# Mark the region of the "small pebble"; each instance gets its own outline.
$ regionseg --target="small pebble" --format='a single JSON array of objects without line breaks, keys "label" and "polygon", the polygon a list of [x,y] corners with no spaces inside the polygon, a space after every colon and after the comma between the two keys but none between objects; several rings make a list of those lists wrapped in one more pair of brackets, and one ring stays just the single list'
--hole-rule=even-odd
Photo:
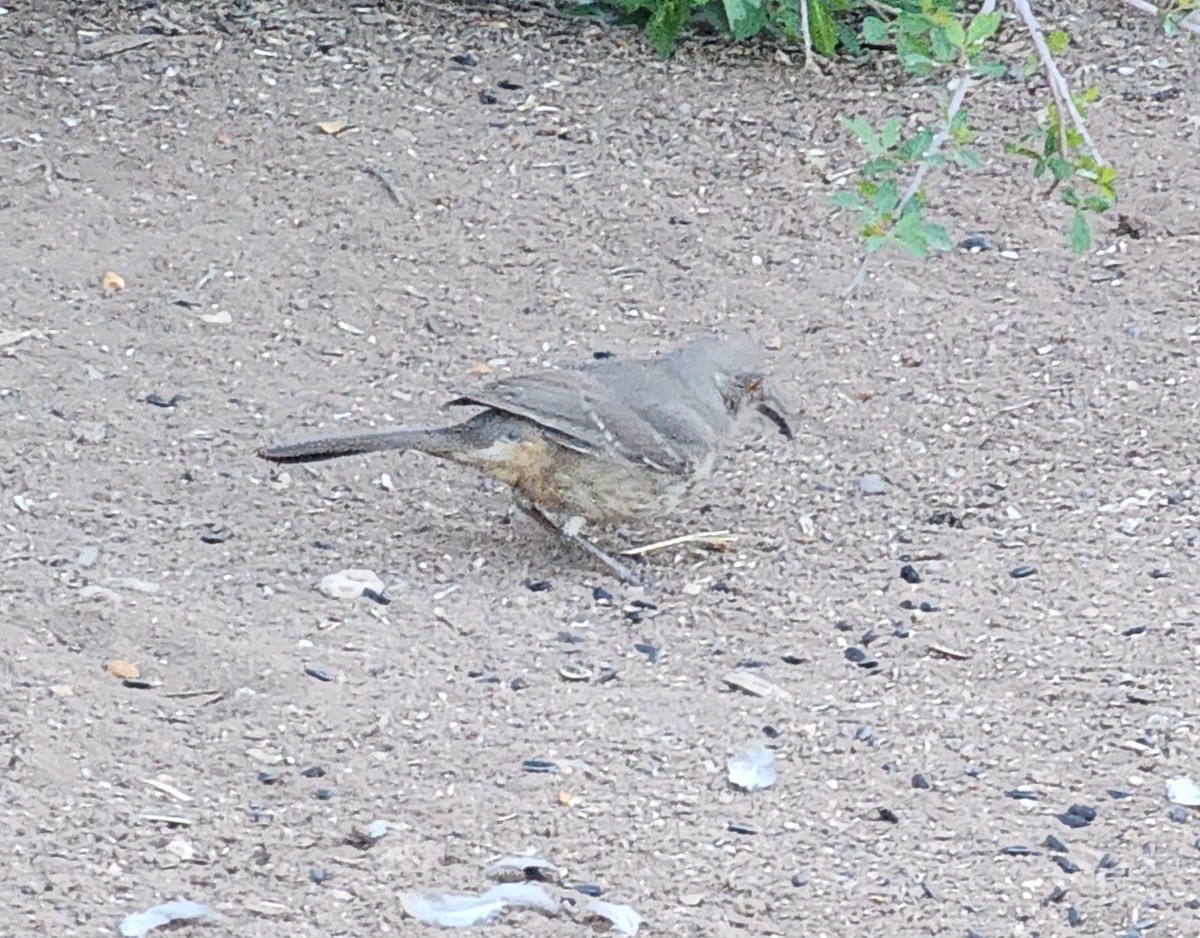
[{"label": "small pebble", "polygon": [[329,879],[329,874],[324,869],[315,867],[309,870],[308,876],[311,882],[318,885],[321,885]]},{"label": "small pebble", "polygon": [[1010,572],[1011,578],[1025,578],[1034,575],[1037,571],[1036,567],[1029,564],[1024,564],[1013,568]]},{"label": "small pebble", "polygon": [[1107,870],[1115,868],[1117,862],[1115,857],[1109,853],[1105,853],[1098,862],[1097,868]]},{"label": "small pebble", "polygon": [[1029,847],[1024,845],[1012,845],[1001,848],[1000,852],[1004,855],[1019,857],[1029,856],[1033,854],[1033,850]]},{"label": "small pebble", "polygon": [[305,769],[300,773],[303,778],[317,778],[324,777],[327,771],[322,767],[318,765],[314,765]]},{"label": "small pebble", "polygon": [[766,737],[773,740],[778,738],[782,735],[782,731],[775,727],[770,725],[767,725],[762,728],[762,731]]},{"label": "small pebble", "polygon": [[982,235],[972,235],[960,241],[957,245],[958,249],[966,252],[975,254],[988,250],[989,244],[986,238]]},{"label": "small pebble", "polygon": [[1075,906],[1070,906],[1067,911],[1067,922],[1070,927],[1078,927],[1083,921],[1083,917]]},{"label": "small pebble", "polygon": [[381,593],[369,587],[363,587],[362,596],[380,605],[386,606],[391,604],[392,600]]},{"label": "small pebble", "polygon": [[892,809],[884,807],[878,808],[878,816],[880,820],[894,824],[899,822],[899,817]]},{"label": "small pebble", "polygon": [[919,604],[918,609],[924,613],[938,612],[939,608],[936,604],[926,601],[924,601]]},{"label": "small pebble", "polygon": [[530,580],[528,579],[524,581],[524,585],[530,592],[539,592],[548,591],[552,588],[549,580]]},{"label": "small pebble", "polygon": [[1125,637],[1129,637],[1145,633],[1147,630],[1147,626],[1143,625],[1139,625],[1128,628],[1121,633]]},{"label": "small pebble", "polygon": [[1089,822],[1085,819],[1077,815],[1069,813],[1065,813],[1056,816],[1066,826],[1073,829],[1079,829],[1087,826]]},{"label": "small pebble", "polygon": [[332,789],[324,788],[318,788],[315,793],[316,800],[325,801],[332,800],[334,797],[334,792]]},{"label": "small pebble", "polygon": [[614,600],[613,594],[601,587],[595,587],[592,592],[593,598],[597,603],[606,604],[611,604]]},{"label": "small pebble", "polygon": [[1060,853],[1066,853],[1070,851],[1065,843],[1052,834],[1047,836],[1043,842],[1043,846]]},{"label": "small pebble", "polygon": [[452,56],[451,59],[455,63],[468,68],[476,66],[478,63],[477,59],[469,52],[464,52]]},{"label": "small pebble", "polygon": [[899,625],[901,626],[896,626],[893,632],[894,637],[901,639],[907,639],[910,635],[910,631],[907,626]]},{"label": "small pebble", "polygon": [[524,676],[518,675],[509,680],[509,688],[514,691],[519,691],[527,689],[530,687],[530,683]]},{"label": "small pebble", "polygon": [[786,654],[781,657],[781,659],[785,664],[794,665],[800,665],[805,663],[806,659],[800,656],[791,654]]},{"label": "small pebble", "polygon": [[1046,903],[1057,903],[1062,901],[1068,894],[1066,890],[1061,887],[1056,886],[1046,898]]},{"label": "small pebble", "polygon": [[920,574],[912,564],[905,564],[900,571],[900,576],[906,583],[913,584],[919,584],[922,580]]},{"label": "small pebble", "polygon": [[862,495],[873,496],[885,494],[886,489],[884,481],[879,475],[873,474],[863,475],[859,480],[859,488]]},{"label": "small pebble", "polygon": [[604,889],[598,885],[592,884],[573,884],[570,888],[582,894],[593,898],[597,898],[604,894]]},{"label": "small pebble", "polygon": [[854,646],[850,646],[844,650],[844,655],[847,660],[857,664],[865,662],[868,656],[865,651]]},{"label": "small pebble", "polygon": [[729,822],[726,829],[732,833],[754,836],[759,832],[751,826],[737,822]]},{"label": "small pebble", "polygon": [[944,901],[942,894],[928,880],[922,882],[922,887],[923,891],[927,897],[936,902],[940,902]]},{"label": "small pebble", "polygon": [[1122,800],[1130,797],[1130,793],[1116,789],[1111,789],[1106,793],[1114,800]]},{"label": "small pebble", "polygon": [[1188,816],[1187,810],[1181,806],[1173,806],[1168,813],[1169,819],[1175,823],[1186,823]]},{"label": "small pebble", "polygon": [[324,669],[317,667],[306,667],[303,672],[309,676],[323,682],[330,682],[334,680],[333,675]]},{"label": "small pebble", "polygon": [[931,785],[925,774],[917,773],[912,776],[911,784],[914,789],[928,790],[931,789]]},{"label": "small pebble", "polygon": [[1037,792],[1031,789],[1025,788],[1018,788],[1004,792],[1007,797],[1016,800],[1039,800],[1039,796]]},{"label": "small pebble", "polygon": [[939,511],[934,513],[928,518],[927,523],[934,525],[941,525],[958,528],[962,527],[961,521],[953,512],[947,511]]},{"label": "small pebble", "polygon": [[269,771],[262,771],[258,773],[258,779],[262,784],[269,785],[275,785],[282,777],[282,773]]},{"label": "small pebble", "polygon": [[795,887],[802,887],[808,884],[808,879],[804,874],[796,873],[791,878],[791,885]]},{"label": "small pebble", "polygon": [[840,631],[852,631],[856,627],[848,620],[843,619],[835,623],[835,628]]}]

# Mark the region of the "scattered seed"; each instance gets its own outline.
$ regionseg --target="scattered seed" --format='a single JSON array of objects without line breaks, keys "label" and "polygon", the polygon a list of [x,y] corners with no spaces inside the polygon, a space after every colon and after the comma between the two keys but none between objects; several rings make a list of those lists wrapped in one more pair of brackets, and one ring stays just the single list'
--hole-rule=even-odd
[{"label": "scattered seed", "polygon": [[1010,577],[1017,579],[1024,578],[1034,575],[1038,570],[1035,566],[1028,564],[1023,564],[1013,568],[1010,572]]},{"label": "scattered seed", "polygon": [[145,402],[154,406],[162,408],[172,408],[176,406],[186,398],[181,394],[177,393],[168,399],[164,399],[159,393],[155,392],[146,396]]},{"label": "scattered seed", "polygon": [[758,831],[752,826],[736,822],[729,822],[727,826],[727,830],[732,833],[753,836],[758,834]]},{"label": "scattered seed", "polygon": [[657,663],[663,659],[664,655],[663,649],[656,646],[644,643],[636,643],[634,646],[635,650],[646,656],[651,663]]},{"label": "scattered seed", "polygon": [[1089,805],[1075,803],[1068,809],[1067,813],[1082,818],[1087,823],[1094,821],[1098,813],[1096,809]]},{"label": "scattered seed", "polygon": [[523,761],[522,766],[523,770],[530,773],[552,773],[556,771],[557,767],[554,762],[545,760],[530,759]]},{"label": "scattered seed", "polygon": [[584,666],[575,664],[569,664],[560,667],[557,671],[563,680],[570,682],[585,682],[589,680],[593,677],[593,672],[588,668]]},{"label": "scattered seed", "polygon": [[1054,855],[1050,858],[1064,873],[1071,874],[1079,872],[1081,868],[1068,857],[1061,855]]}]

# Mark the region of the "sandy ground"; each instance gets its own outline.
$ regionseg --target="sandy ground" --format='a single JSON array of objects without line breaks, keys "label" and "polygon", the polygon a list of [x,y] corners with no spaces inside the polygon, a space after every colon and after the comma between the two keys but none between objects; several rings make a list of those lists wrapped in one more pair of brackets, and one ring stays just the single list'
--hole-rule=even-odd
[{"label": "sandy ground", "polygon": [[[858,157],[835,113],[931,115],[932,95],[851,65],[816,79],[762,51],[698,45],[662,65],[633,34],[522,10],[261,3],[117,6],[45,2],[0,13],[0,414],[0,619],[6,698],[1,718],[0,931],[13,935],[111,935],[126,914],[178,896],[213,906],[227,925],[185,924],[177,934],[360,936],[433,933],[402,910],[407,889],[482,890],[495,857],[530,851],[559,866],[556,901],[593,886],[644,916],[643,933],[687,936],[1200,935],[1200,818],[1166,799],[1168,779],[1198,776],[1197,260],[1197,73],[1192,50],[1159,37],[1151,20],[1094,7],[1071,22],[1081,44],[1067,62],[1102,84],[1092,129],[1122,173],[1122,211],[1154,224],[1144,239],[1100,231],[1099,252],[1073,259],[1064,248],[1065,215],[999,147],[1034,119],[1038,102],[1020,82],[991,85],[973,103],[987,169],[931,176],[930,208],[957,239],[982,233],[991,249],[916,262],[891,257],[850,305],[838,299],[859,261],[853,223],[826,199]],[[452,389],[605,351],[639,355],[732,327],[752,330],[768,347],[776,385],[803,409],[795,445],[751,425],[707,484],[670,517],[607,537],[609,547],[722,527],[739,535],[729,553],[656,555],[647,588],[622,587],[513,510],[502,488],[421,456],[359,458],[276,473],[253,456],[262,443],[336,429],[432,422]],[[730,789],[725,760],[754,742],[775,751],[779,781],[753,794]],[[479,929],[490,935],[589,935],[588,923],[518,909]],[[350,567],[376,572],[391,603],[328,599],[313,589],[321,577]],[[768,681],[765,697],[732,688],[730,679]],[[137,666],[131,683],[104,670],[114,660]],[[1090,823],[1064,818],[1074,805],[1095,809]]]}]

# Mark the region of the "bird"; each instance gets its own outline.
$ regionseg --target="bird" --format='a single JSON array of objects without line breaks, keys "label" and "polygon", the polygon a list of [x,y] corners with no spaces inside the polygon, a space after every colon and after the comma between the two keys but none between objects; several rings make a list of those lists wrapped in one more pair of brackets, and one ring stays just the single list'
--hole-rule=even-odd
[{"label": "bird", "polygon": [[791,415],[766,384],[761,347],[746,333],[699,338],[658,357],[631,359],[604,356],[576,366],[505,378],[449,400],[442,409],[473,406],[481,410],[461,423],[434,428],[394,428],[272,445],[258,450],[260,458],[279,464],[304,463],[385,451],[417,451],[475,469],[513,488],[517,507],[606,565],[622,582],[639,583],[641,578],[582,534],[586,525],[606,525],[672,511],[694,485],[711,474],[721,451],[746,414],[761,413],[789,440],[794,439]]}]

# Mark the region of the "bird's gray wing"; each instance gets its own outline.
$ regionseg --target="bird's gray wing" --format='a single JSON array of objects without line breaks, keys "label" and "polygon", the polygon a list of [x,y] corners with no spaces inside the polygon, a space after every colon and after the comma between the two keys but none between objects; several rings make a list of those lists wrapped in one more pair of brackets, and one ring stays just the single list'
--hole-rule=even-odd
[{"label": "bird's gray wing", "polygon": [[690,470],[691,460],[644,416],[625,402],[631,388],[648,400],[654,389],[644,384],[645,376],[638,362],[623,362],[624,369],[618,374],[609,368],[600,373],[587,370],[552,371],[500,380],[479,391],[462,395],[448,402],[447,406],[477,405],[503,411],[533,422],[549,431],[561,445],[600,457],[637,463],[673,475]]}]

